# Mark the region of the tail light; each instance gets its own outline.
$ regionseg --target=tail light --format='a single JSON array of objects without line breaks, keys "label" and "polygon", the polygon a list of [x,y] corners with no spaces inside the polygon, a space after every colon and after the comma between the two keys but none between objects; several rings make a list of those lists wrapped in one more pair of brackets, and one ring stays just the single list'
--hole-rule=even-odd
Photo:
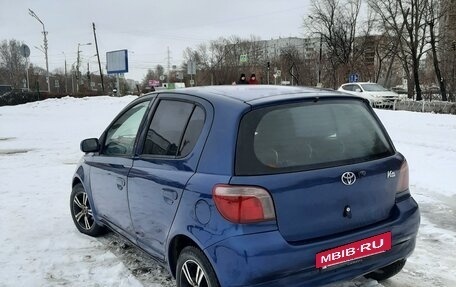
[{"label": "tail light", "polygon": [[408,189],[409,189],[409,170],[407,162],[405,159],[400,169],[398,183],[397,188],[397,193],[405,191]]},{"label": "tail light", "polygon": [[213,198],[217,208],[221,215],[226,219],[234,223],[250,223],[266,221],[275,219],[275,213],[272,199],[269,193],[264,189],[259,187],[249,186],[225,185],[215,185],[213,189]]}]

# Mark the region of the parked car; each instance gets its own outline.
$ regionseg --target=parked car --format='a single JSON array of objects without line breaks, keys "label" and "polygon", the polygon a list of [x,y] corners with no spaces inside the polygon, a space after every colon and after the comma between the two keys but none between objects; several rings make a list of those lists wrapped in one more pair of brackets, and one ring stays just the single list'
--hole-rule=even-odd
[{"label": "parked car", "polygon": [[7,93],[12,91],[12,89],[13,91],[12,86],[8,85],[0,85],[0,96]]},{"label": "parked car", "polygon": [[317,286],[336,281],[348,280],[362,275],[382,281],[399,272],[414,249],[420,220],[419,209],[409,190],[407,161],[395,148],[385,129],[366,100],[335,91],[290,87],[241,86],[215,86],[184,89],[150,93],[133,101],[117,116],[100,137],[83,140],[80,149],[85,153],[73,177],[70,201],[71,215],[78,231],[91,236],[99,236],[108,229],[113,230],[149,254],[166,267],[175,278],[178,286]]},{"label": "parked car", "polygon": [[377,107],[385,107],[392,106],[395,100],[398,100],[406,97],[402,97],[398,94],[385,88],[379,84],[367,82],[360,82],[358,83],[347,83],[340,86],[338,90],[347,93],[354,95],[360,96],[366,99],[370,102],[372,106]]}]

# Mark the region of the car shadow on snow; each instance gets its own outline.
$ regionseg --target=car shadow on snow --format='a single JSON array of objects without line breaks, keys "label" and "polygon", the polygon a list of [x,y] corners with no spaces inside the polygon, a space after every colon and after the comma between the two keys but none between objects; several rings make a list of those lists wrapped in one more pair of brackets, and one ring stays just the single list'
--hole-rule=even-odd
[{"label": "car shadow on snow", "polygon": [[[158,283],[164,287],[174,287],[177,285],[169,272],[143,251],[113,232],[112,232],[98,239],[108,251],[112,252],[116,257],[120,259],[125,266],[132,274],[145,287],[156,287]],[[348,282],[338,283],[323,286],[325,287],[379,287],[383,286],[374,280],[362,278],[358,278]]]},{"label": "car shadow on snow", "polygon": [[158,283],[165,287],[176,287],[175,282],[171,275],[169,272],[143,251],[130,243],[116,234],[112,232],[98,239],[108,251],[112,252],[116,257],[120,259],[125,266],[132,274],[145,287],[156,287]]}]

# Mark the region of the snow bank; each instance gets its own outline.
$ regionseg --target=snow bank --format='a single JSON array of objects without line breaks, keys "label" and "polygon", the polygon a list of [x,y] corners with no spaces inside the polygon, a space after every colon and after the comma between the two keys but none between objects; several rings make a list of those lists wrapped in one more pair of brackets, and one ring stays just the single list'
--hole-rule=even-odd
[{"label": "snow bank", "polygon": [[[162,286],[172,286],[169,275],[161,271],[138,275],[133,269],[144,261],[136,259],[137,249],[129,248],[122,254],[110,247],[111,237],[96,239],[81,235],[74,226],[69,213],[69,196],[71,188],[71,179],[76,165],[82,154],[79,150],[79,142],[84,138],[98,137],[117,113],[136,97],[129,96],[121,98],[103,97],[77,99],[73,98],[53,99],[16,106],[0,107],[0,222],[0,286]],[[411,189],[421,208],[423,217],[416,250],[401,273],[392,279],[380,284],[375,281],[362,279],[331,285],[332,287],[375,286],[403,287],[422,286],[456,286],[455,260],[456,232],[456,192],[453,181],[456,159],[456,116],[377,110],[396,146],[409,160]],[[156,263],[147,264],[154,270]]]}]

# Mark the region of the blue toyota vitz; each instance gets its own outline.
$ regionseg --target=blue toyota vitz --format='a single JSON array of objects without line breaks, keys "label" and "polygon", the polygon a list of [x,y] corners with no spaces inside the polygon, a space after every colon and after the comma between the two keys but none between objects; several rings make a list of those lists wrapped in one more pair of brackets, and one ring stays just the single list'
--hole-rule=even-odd
[{"label": "blue toyota vitz", "polygon": [[149,254],[166,267],[175,278],[178,286],[316,286],[363,276],[383,281],[399,272],[414,249],[420,218],[418,206],[410,194],[407,163],[403,155],[396,151],[385,129],[366,100],[337,92],[306,88],[258,86],[227,86],[195,88],[151,93],[135,100],[118,115],[99,138],[86,139],[80,144],[84,155],[73,178],[70,204],[72,217],[79,232],[93,236],[101,235],[108,229],[116,232]]}]

